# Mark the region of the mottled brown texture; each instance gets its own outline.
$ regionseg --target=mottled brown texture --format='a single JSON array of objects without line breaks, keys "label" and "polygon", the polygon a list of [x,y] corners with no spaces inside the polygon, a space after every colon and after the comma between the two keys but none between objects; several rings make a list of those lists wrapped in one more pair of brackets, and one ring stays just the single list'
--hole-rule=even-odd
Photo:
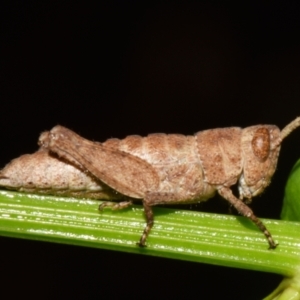
[{"label": "mottled brown texture", "polygon": [[[129,136],[118,142],[113,138],[113,148],[142,159],[146,162],[150,164],[155,171],[159,179],[159,186],[155,187],[149,185],[149,191],[159,196],[152,200],[153,205],[167,203],[167,204],[176,203],[184,203],[205,200],[215,192],[209,193],[210,187],[205,184],[203,180],[203,176],[201,164],[198,155],[194,136],[185,136],[177,134],[165,135],[167,134],[151,134],[146,137],[134,136]],[[111,139],[102,144],[108,147],[112,147]],[[132,180],[139,180],[138,176]]]},{"label": "mottled brown texture", "polygon": [[42,148],[33,154],[25,154],[13,160],[2,169],[0,173],[0,185],[11,189],[23,192],[36,192],[46,194],[51,194],[73,196],[85,198],[105,199],[114,200],[120,200],[122,195],[118,194],[113,190],[97,179],[90,176],[81,170],[69,163],[58,159],[56,155],[51,155],[48,150]]},{"label": "mottled brown texture", "polygon": [[242,171],[241,135],[243,129],[235,127],[230,128],[223,128],[201,131],[196,134],[196,142],[199,156],[205,177],[205,181],[211,184],[218,185],[222,184],[223,185],[230,186],[236,183],[238,178]]},{"label": "mottled brown texture", "polygon": [[157,189],[159,184],[159,179],[155,171],[150,164],[136,156],[130,154],[110,147],[105,147],[99,143],[95,143],[84,139],[70,130],[61,126],[55,126],[46,137],[45,133],[39,143],[44,147],[48,148],[62,158],[74,162],[83,168],[87,170],[94,176],[102,181],[110,187],[119,192],[130,197],[137,198],[142,198],[149,189],[150,186]]},{"label": "mottled brown texture", "polygon": [[[289,133],[300,125],[299,117],[284,128],[282,132],[274,125],[258,125],[243,129],[235,127],[229,128],[223,128],[201,131],[192,136],[185,136],[178,134],[151,134],[146,137],[142,137],[135,135],[129,136],[122,140],[116,139],[110,139],[103,143],[91,142],[81,137],[70,130],[61,126],[56,126],[49,132],[45,132],[40,136],[39,143],[43,150],[30,156],[23,156],[13,161],[0,172],[0,185],[10,188],[29,191],[32,185],[34,191],[49,190],[54,192],[67,189],[74,190],[94,189],[114,199],[110,191],[115,191],[115,195],[133,198],[142,200],[144,208],[147,224],[138,244],[143,247],[154,223],[152,206],[160,204],[170,204],[193,203],[209,199],[217,192],[239,211],[244,216],[252,220],[265,235],[271,249],[277,246],[271,235],[262,222],[255,216],[253,212],[242,200],[248,203],[255,196],[261,193],[270,182],[276,168],[281,142]],[[118,203],[105,203],[100,206],[101,211],[106,205],[114,209],[120,209],[132,205],[131,199]],[[238,184],[239,199],[232,192],[230,186]],[[56,154],[57,158],[52,157],[45,149]],[[88,187],[90,183],[93,188]],[[84,179],[80,181],[82,175]]]}]

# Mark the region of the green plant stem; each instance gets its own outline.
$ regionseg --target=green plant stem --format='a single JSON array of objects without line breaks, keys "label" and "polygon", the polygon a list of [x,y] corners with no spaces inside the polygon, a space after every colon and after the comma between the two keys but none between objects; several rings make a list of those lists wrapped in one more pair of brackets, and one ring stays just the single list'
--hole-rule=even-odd
[{"label": "green plant stem", "polygon": [[136,244],[145,225],[142,206],[137,206],[119,211],[112,211],[108,209],[101,213],[98,211],[99,201],[25,194],[7,191],[0,191],[0,235],[5,236],[93,247],[114,250],[199,262],[277,273],[289,277],[297,275],[300,264],[300,224],[295,222],[272,220],[262,220],[280,245],[274,250],[269,250],[267,241],[263,235],[251,222],[244,218],[231,216],[162,208],[158,207],[154,208],[155,224],[147,241],[149,247],[139,248]]}]

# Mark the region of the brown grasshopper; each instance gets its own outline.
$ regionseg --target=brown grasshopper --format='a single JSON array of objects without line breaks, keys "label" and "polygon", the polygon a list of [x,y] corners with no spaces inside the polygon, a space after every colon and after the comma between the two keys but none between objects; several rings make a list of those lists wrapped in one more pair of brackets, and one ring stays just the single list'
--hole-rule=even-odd
[{"label": "brown grasshopper", "polygon": [[[231,204],[242,215],[253,221],[264,234],[268,241],[270,248],[276,248],[276,244],[268,230],[247,205],[253,197],[259,194],[268,186],[275,171],[281,144],[284,138],[300,125],[300,116],[280,131],[275,125],[257,125],[242,129],[237,127],[221,128],[201,131],[192,136],[186,136],[178,134],[153,134],[143,137],[135,135],[129,136],[122,140],[116,139],[110,139],[103,143],[93,142],[85,139],[68,129],[61,126],[54,127],[51,131],[42,133],[39,140],[41,148],[38,152],[14,160],[3,169],[0,174],[0,186],[25,191],[34,191],[61,194],[79,195],[102,199],[119,199],[124,195],[128,200],[118,203],[107,202],[100,205],[99,209],[109,206],[113,209],[120,209],[132,205],[134,199],[142,200],[147,223],[138,245],[142,247],[146,246],[146,240],[154,223],[152,206],[162,204],[180,204],[195,203],[209,199],[217,192]],[[238,185],[239,199],[232,193],[231,186]]]}]

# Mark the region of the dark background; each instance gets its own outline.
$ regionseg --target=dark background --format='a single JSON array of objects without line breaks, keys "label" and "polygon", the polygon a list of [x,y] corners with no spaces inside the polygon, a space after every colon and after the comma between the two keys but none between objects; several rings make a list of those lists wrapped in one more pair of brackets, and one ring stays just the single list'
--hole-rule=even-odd
[{"label": "dark background", "polygon": [[[169,3],[162,2],[112,1],[98,5],[71,3],[10,1],[0,6],[0,99],[1,107],[0,130],[0,162],[2,166],[19,155],[37,150],[37,138],[41,132],[59,124],[69,127],[89,139],[101,141],[111,137],[124,137],[130,134],[144,135],[155,132],[192,134],[200,130],[218,127],[237,126],[245,127],[262,123],[275,124],[281,128],[300,114],[300,18],[298,6],[288,3],[246,1],[241,4],[220,1]],[[45,299],[66,295],[70,298],[93,298],[110,295],[118,297],[154,297],[165,296],[172,297],[215,298],[225,295],[231,299],[260,299],[274,289],[282,277],[276,275],[114,252],[14,239],[1,238],[1,274],[7,278],[0,289],[7,288],[11,295],[38,297]],[[286,179],[293,164],[300,155],[299,130],[284,142],[276,174],[271,185],[263,195],[254,200],[252,207],[258,216],[269,218],[279,218]],[[226,213],[228,208],[225,202],[218,198],[199,205],[200,210]]]}]

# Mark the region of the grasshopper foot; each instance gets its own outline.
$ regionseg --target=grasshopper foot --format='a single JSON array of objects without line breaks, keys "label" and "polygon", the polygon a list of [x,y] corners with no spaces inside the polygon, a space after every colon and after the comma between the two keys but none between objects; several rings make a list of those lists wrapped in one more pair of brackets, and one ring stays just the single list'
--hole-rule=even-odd
[{"label": "grasshopper foot", "polygon": [[123,201],[118,203],[112,202],[104,202],[100,204],[98,209],[102,212],[105,207],[109,207],[113,210],[118,210],[126,208],[132,205],[133,204],[132,201]]}]

